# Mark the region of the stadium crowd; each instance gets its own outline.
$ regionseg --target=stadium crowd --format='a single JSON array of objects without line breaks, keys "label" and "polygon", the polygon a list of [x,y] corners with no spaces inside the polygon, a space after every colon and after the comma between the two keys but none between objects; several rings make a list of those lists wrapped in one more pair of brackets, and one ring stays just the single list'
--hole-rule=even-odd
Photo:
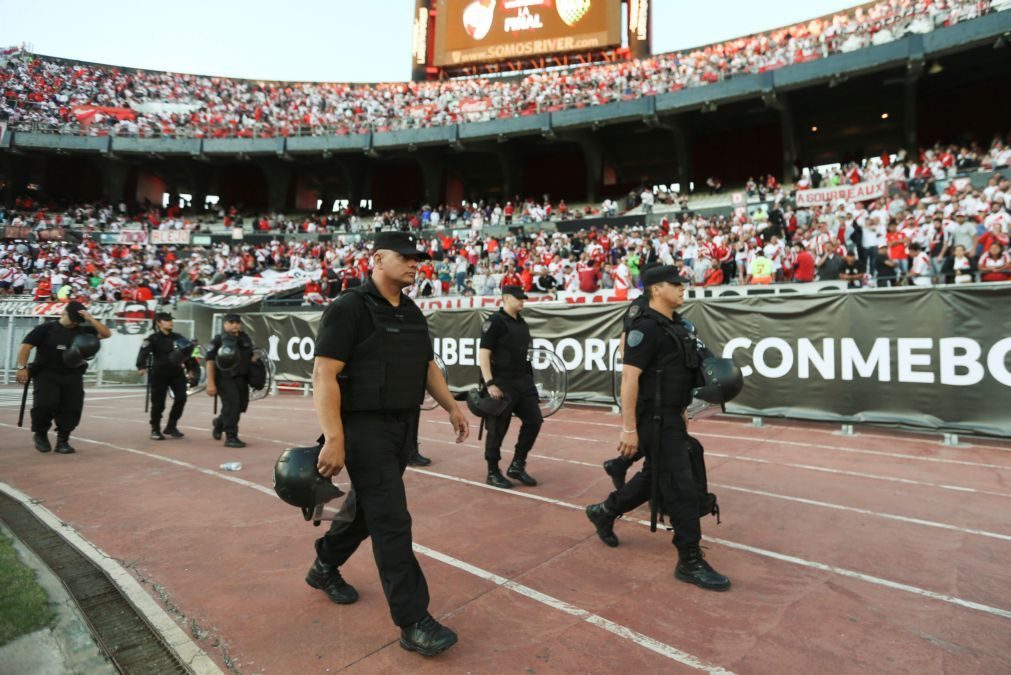
[{"label": "stadium crowd", "polygon": [[[852,287],[1010,280],[1011,181],[997,172],[981,190],[955,172],[980,166],[998,170],[1011,165],[1011,148],[998,138],[988,148],[937,146],[909,159],[900,153],[820,171],[808,169],[792,189],[766,182],[766,198],[728,215],[705,216],[689,211],[657,211],[641,226],[622,229],[600,223],[569,234],[535,226],[553,213],[550,200],[517,200],[524,208],[511,212],[479,203],[400,214],[385,212],[359,219],[354,214],[253,217],[254,228],[278,235],[265,243],[226,242],[208,246],[155,246],[138,243],[98,244],[98,234],[142,227],[148,230],[191,229],[205,218],[172,208],[83,205],[55,212],[22,197],[15,212],[0,212],[0,224],[45,229],[62,226],[85,233],[81,243],[8,241],[0,252],[0,293],[31,293],[36,299],[151,300],[197,299],[214,285],[271,271],[296,273],[307,279],[305,302],[324,303],[368,275],[368,245],[352,230],[399,228],[419,232],[419,247],[429,253],[413,292],[419,296],[495,294],[503,284],[521,285],[530,292],[613,290],[619,298],[637,285],[642,267],[653,262],[678,265],[687,282],[704,285],[844,280]],[[818,186],[856,183],[887,179],[889,194],[877,200],[797,208],[796,194]],[[493,237],[484,226],[526,223],[534,226]],[[243,217],[233,208],[220,207],[212,216],[237,225]],[[332,241],[287,236],[290,232],[329,233]],[[604,216],[617,213],[615,201],[607,200],[598,211]]]},{"label": "stadium crowd", "polygon": [[13,129],[96,135],[199,137],[259,137],[350,134],[480,121],[603,104],[680,90],[892,41],[910,33],[923,33],[1010,6],[1009,0],[885,0],[827,17],[764,33],[691,50],[658,55],[647,59],[536,73],[519,78],[479,78],[417,83],[409,82],[370,84],[268,82],[139,70],[73,62],[36,55],[19,47],[0,52],[0,116]]}]

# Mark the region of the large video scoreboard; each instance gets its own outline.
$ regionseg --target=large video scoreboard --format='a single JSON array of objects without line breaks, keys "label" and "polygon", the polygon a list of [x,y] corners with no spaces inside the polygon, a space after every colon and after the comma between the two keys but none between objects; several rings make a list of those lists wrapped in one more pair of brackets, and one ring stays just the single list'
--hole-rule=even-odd
[{"label": "large video scoreboard", "polygon": [[[414,64],[416,77],[423,71],[429,76],[440,71],[460,72],[472,67],[496,63],[517,63],[541,57],[569,54],[620,54],[626,58],[649,55],[649,0],[511,0],[416,0],[414,47]],[[623,46],[622,11],[628,12],[628,39]]]}]

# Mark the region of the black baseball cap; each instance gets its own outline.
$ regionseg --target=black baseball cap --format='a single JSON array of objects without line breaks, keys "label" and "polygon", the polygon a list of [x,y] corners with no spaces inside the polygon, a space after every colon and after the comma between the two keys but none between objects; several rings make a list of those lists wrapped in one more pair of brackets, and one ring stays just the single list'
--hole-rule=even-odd
[{"label": "black baseball cap", "polygon": [[225,322],[241,322],[241,316],[236,313],[228,313],[224,315],[223,320]]},{"label": "black baseball cap", "polygon": [[165,312],[158,312],[155,316],[155,321],[172,321],[173,317],[171,313]]},{"label": "black baseball cap", "polygon": [[525,300],[529,297],[521,286],[513,285],[507,285],[502,287],[502,295],[510,295],[521,300]]},{"label": "black baseball cap", "polygon": [[414,256],[420,259],[427,259],[430,257],[427,252],[418,250],[417,245],[417,238],[413,235],[405,232],[397,231],[382,231],[377,234],[374,240],[374,250],[381,250],[379,249],[391,250],[406,256]]},{"label": "black baseball cap", "polygon": [[658,283],[665,282],[680,285],[684,282],[676,267],[672,265],[657,265],[647,269],[642,276],[642,282],[644,286],[650,286]]}]

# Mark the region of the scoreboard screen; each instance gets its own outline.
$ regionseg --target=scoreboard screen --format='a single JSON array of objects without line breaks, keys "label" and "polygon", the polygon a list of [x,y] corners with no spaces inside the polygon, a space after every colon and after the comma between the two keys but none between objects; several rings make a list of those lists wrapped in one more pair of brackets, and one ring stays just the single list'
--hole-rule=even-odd
[{"label": "scoreboard screen", "polygon": [[534,57],[538,55],[583,50],[588,51],[620,46],[622,41],[621,0],[436,0],[433,66],[463,66],[474,63]]}]

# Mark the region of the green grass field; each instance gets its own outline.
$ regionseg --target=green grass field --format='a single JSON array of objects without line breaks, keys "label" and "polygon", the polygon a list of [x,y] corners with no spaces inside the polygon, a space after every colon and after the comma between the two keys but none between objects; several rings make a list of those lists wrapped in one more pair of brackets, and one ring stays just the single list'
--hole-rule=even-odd
[{"label": "green grass field", "polygon": [[18,559],[12,541],[4,533],[0,531],[0,647],[21,635],[33,632],[51,624],[55,616],[44,591],[36,581],[35,572],[26,566]]}]

